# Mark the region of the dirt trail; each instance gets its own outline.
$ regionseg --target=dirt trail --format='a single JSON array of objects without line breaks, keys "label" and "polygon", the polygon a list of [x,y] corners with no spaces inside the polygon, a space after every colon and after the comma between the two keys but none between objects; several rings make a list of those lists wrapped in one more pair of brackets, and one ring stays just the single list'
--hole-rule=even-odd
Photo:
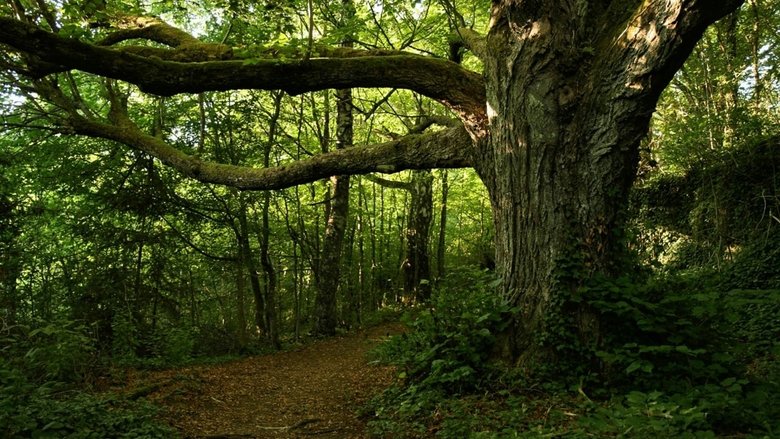
[{"label": "dirt trail", "polygon": [[148,398],[165,409],[164,417],[187,437],[198,438],[294,438],[305,437],[353,439],[365,438],[364,424],[355,414],[357,409],[374,395],[389,385],[393,376],[392,368],[369,365],[365,353],[388,335],[400,332],[400,325],[380,325],[359,333],[320,341],[292,351],[247,358],[218,365],[189,367],[152,373],[141,381],[154,384]]}]

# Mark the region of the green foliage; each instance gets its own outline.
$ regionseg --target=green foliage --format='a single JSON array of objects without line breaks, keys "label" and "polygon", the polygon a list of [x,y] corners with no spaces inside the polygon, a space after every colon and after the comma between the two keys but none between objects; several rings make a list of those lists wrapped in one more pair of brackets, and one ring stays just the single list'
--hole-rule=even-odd
[{"label": "green foliage", "polygon": [[735,147],[691,168],[683,175],[657,175],[635,188],[632,194],[633,223],[645,261],[670,272],[688,269],[712,269],[720,272],[735,270],[740,272],[727,275],[732,279],[729,285],[722,285],[720,289],[737,288],[780,288],[780,262],[777,245],[779,235],[777,218],[780,213],[780,189],[777,171],[780,165],[780,138],[774,136],[758,140],[740,147]]},{"label": "green foliage", "polygon": [[780,224],[772,226],[766,233],[761,233],[747,241],[730,262],[711,275],[711,281],[719,290],[739,289],[765,289],[780,288],[780,246],[776,243],[780,242]]},{"label": "green foliage", "polygon": [[[381,348],[382,357],[396,363],[405,382],[371,403],[373,433],[386,437],[424,437],[434,433],[438,437],[647,437],[713,437],[734,432],[769,436],[780,429],[780,406],[776,403],[780,388],[779,367],[780,338],[780,290],[743,290],[702,292],[698,287],[700,280],[692,277],[669,277],[638,284],[625,279],[595,279],[575,292],[561,296],[560,316],[545,328],[560,333],[543,335],[540,339],[545,346],[553,344],[562,361],[536,369],[533,374],[491,362],[490,343],[481,343],[479,319],[462,321],[461,308],[440,321],[460,321],[460,325],[435,324],[424,312],[413,324],[416,331]],[[597,345],[583,345],[575,335],[577,310],[584,305],[599,316],[602,337]],[[479,309],[479,303],[489,303],[471,289],[448,289],[445,294],[463,301],[466,309]],[[451,344],[444,350],[436,336],[446,330],[448,340],[469,340],[469,348]],[[499,313],[487,320],[497,329],[506,316]],[[475,366],[463,359],[476,352],[482,366]],[[477,373],[459,373],[464,364]],[[489,287],[481,291],[489,297]]]},{"label": "green foliage", "polygon": [[88,330],[82,323],[71,321],[57,321],[50,323],[43,323],[33,328],[18,326],[9,329],[9,337],[4,339],[0,340],[0,352],[9,359],[8,364],[24,370],[26,375],[36,382],[60,381],[69,382],[81,382],[91,377],[94,369],[96,359],[93,339],[89,335]]},{"label": "green foliage", "polygon": [[590,413],[578,420],[577,426],[581,433],[588,432],[604,437],[618,437],[622,436],[639,437],[681,437],[700,438],[717,437],[714,433],[707,428],[707,414],[705,409],[701,407],[682,406],[666,397],[660,392],[645,393],[634,391],[605,406],[594,405]]},{"label": "green foliage", "polygon": [[227,332],[209,327],[194,328],[189,326],[174,326],[160,328],[154,331],[140,331],[129,319],[118,316],[114,318],[112,356],[120,364],[133,367],[152,368],[175,367],[200,361],[196,357],[225,355],[237,352],[236,342]]},{"label": "green foliage", "polygon": [[405,313],[404,308],[398,305],[386,306],[374,311],[369,312],[362,316],[362,325],[365,327],[370,327],[379,325],[383,323],[397,322],[402,319]]},{"label": "green foliage", "polygon": [[[780,292],[774,290],[754,291],[702,292],[695,287],[700,283],[693,279],[682,280],[674,278],[637,285],[625,281],[596,281],[580,293],[601,315],[601,324],[605,329],[601,348],[595,353],[604,365],[593,384],[595,395],[629,391],[626,403],[617,408],[638,407],[639,395],[649,395],[643,402],[675,413],[668,419],[683,419],[685,427],[724,430],[747,430],[767,428],[763,421],[778,418],[776,406],[767,396],[779,390],[777,376],[769,379],[750,373],[751,364],[766,358],[766,354],[777,346],[780,325],[771,313],[780,307]],[[702,419],[697,413],[707,413],[706,419]],[[755,325],[759,325],[763,330],[756,331]]]},{"label": "green foliage", "polygon": [[161,339],[161,351],[160,355],[164,358],[173,363],[181,363],[190,359],[194,349],[195,341],[193,332],[190,328],[184,327],[175,327],[167,330]]},{"label": "green foliage", "polygon": [[676,379],[695,383],[704,382],[725,372],[723,365],[733,363],[733,358],[711,358],[716,352],[720,354],[726,337],[714,322],[725,317],[728,310],[723,310],[716,294],[698,294],[687,291],[678,292],[666,288],[676,286],[660,284],[634,285],[623,278],[616,281],[600,280],[582,288],[579,300],[586,300],[601,314],[601,324],[611,329],[604,336],[601,349],[595,354],[604,362],[605,378],[617,386],[625,384],[613,381],[628,380],[633,385],[655,385],[660,377],[665,377],[662,381],[672,386],[677,386]]},{"label": "green foliage", "polygon": [[7,369],[5,365],[0,364],[0,436],[11,438],[23,437],[44,438],[163,438],[175,437],[175,433],[154,420],[154,409],[149,405],[118,400],[111,397],[98,397],[82,393],[69,394],[65,396],[58,395],[52,388],[35,386],[23,381],[17,372]]},{"label": "green foliage", "polygon": [[[433,294],[430,307],[421,311],[414,316],[406,313],[404,321],[413,331],[397,336],[377,349],[376,354],[386,362],[399,366],[401,377],[416,390],[438,390],[452,395],[481,388],[490,379],[492,371],[490,358],[496,341],[496,334],[506,328],[510,309],[494,292],[496,283],[488,273],[464,271],[471,277],[472,288],[438,288]],[[466,280],[463,272],[451,275],[446,282],[453,284]]]},{"label": "green foliage", "polygon": [[119,400],[110,395],[97,396],[73,390],[74,385],[87,378],[94,365],[91,359],[94,352],[91,346],[94,341],[85,335],[85,328],[73,322],[60,322],[43,325],[28,331],[23,328],[12,328],[13,333],[1,341],[3,355],[0,359],[0,436],[10,438],[166,438],[175,435],[173,431],[154,420],[154,410],[150,405]]},{"label": "green foliage", "polygon": [[[494,293],[497,282],[491,274],[474,270],[463,270],[449,275],[433,293],[429,308],[406,314],[403,320],[412,331],[395,337],[375,350],[375,354],[382,362],[397,365],[403,386],[388,390],[373,406],[375,419],[371,424],[376,432],[402,437],[402,432],[414,431],[421,434],[425,426],[414,420],[435,410],[439,401],[448,397],[487,389],[496,378],[499,370],[492,361],[497,334],[506,328],[512,310]],[[386,417],[412,421],[400,426]]]}]

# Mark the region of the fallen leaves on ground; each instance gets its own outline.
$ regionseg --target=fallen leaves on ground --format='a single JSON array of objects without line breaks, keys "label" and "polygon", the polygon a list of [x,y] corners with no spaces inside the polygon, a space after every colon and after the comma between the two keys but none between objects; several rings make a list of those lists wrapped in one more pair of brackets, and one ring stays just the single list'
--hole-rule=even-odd
[{"label": "fallen leaves on ground", "polygon": [[245,358],[217,365],[205,365],[154,372],[142,378],[142,382],[131,383],[129,387],[142,390],[147,398],[164,408],[163,417],[187,438],[293,438],[306,437],[356,439],[365,437],[364,425],[355,413],[359,407],[390,384],[393,378],[392,368],[369,364],[365,353],[387,335],[401,332],[398,324],[385,324],[358,333],[318,341],[292,351]]}]

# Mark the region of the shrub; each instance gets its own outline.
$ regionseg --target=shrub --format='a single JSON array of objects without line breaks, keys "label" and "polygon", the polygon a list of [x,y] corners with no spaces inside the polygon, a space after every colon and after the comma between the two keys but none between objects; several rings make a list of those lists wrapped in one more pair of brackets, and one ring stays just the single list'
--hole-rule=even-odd
[{"label": "shrub", "polygon": [[[396,365],[401,369],[400,377],[421,390],[434,390],[452,394],[480,389],[484,383],[489,382],[493,371],[491,361],[497,333],[506,328],[510,309],[495,293],[496,282],[489,274],[475,271],[471,288],[453,289],[448,288],[438,289],[433,293],[430,306],[417,313],[414,318],[409,312],[402,319],[413,331],[395,337],[389,342],[379,346],[375,352],[385,362]],[[461,279],[461,275],[453,278]]]},{"label": "shrub", "polygon": [[17,438],[29,437],[38,438],[167,438],[174,434],[173,430],[154,421],[154,409],[147,404],[119,400],[110,395],[97,396],[75,390],[87,378],[94,363],[93,339],[87,336],[85,328],[74,322],[49,323],[34,329],[17,327],[15,332],[0,341],[0,350],[4,354],[0,358],[0,437]]},{"label": "shrub", "polygon": [[563,312],[546,329],[555,333],[539,337],[545,343],[564,343],[556,347],[566,360],[533,375],[490,362],[496,332],[505,326],[510,310],[495,298],[488,282],[477,283],[478,288],[438,290],[432,309],[423,312],[410,324],[415,331],[380,348],[380,357],[399,366],[404,385],[389,390],[370,405],[371,426],[376,435],[388,437],[567,437],[714,437],[718,434],[746,434],[771,435],[780,430],[780,406],[776,402],[780,387],[777,310],[780,303],[778,291],[702,292],[693,286],[700,283],[696,278],[673,277],[637,284],[625,279],[597,279],[569,296],[562,292],[560,310],[572,309],[584,303],[601,316],[601,344],[583,346],[574,334],[575,320]]},{"label": "shrub", "polygon": [[[383,362],[396,365],[404,385],[390,389],[372,403],[368,410],[375,419],[369,424],[376,434],[394,437],[417,436],[425,434],[425,417],[435,411],[439,403],[452,396],[487,389],[495,380],[498,369],[491,361],[495,348],[496,334],[505,329],[511,309],[497,297],[494,291],[497,283],[494,277],[486,272],[470,271],[450,275],[433,293],[430,305],[425,309],[406,314],[403,320],[413,331],[397,336],[375,349],[374,354]],[[459,284],[460,288],[452,287]]]},{"label": "shrub", "polygon": [[46,383],[40,386],[29,383],[18,371],[8,368],[8,364],[0,364],[0,436],[8,438],[21,438],[26,437],[43,438],[167,438],[175,436],[175,432],[154,420],[154,409],[148,404],[118,400],[109,396],[99,397],[79,392],[57,393],[58,386],[54,383]]}]

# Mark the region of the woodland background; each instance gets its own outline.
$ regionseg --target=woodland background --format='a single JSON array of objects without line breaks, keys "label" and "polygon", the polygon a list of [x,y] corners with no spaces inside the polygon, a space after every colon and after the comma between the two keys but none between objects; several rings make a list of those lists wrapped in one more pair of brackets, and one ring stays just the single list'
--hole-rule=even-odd
[{"label": "woodland background", "polygon": [[[780,1],[754,0],[710,28],[662,97],[645,140],[624,238],[634,270],[576,291],[566,301],[589,301],[613,330],[598,351],[583,352],[565,320],[547,322],[546,340],[569,359],[529,375],[494,360],[493,344],[510,309],[494,295],[492,218],[485,188],[472,170],[407,171],[389,176],[353,176],[349,181],[350,198],[334,319],[340,333],[402,315],[412,332],[378,348],[376,358],[398,366],[399,382],[365,409],[373,432],[380,437],[739,437],[776,437],[780,432],[780,129]],[[49,109],[17,86],[13,74],[2,72],[0,82],[0,435],[27,437],[166,437],[173,432],[156,420],[147,404],[105,392],[107,382],[120,379],[126,368],[164,368],[269,352],[306,342],[312,333],[317,283],[333,274],[322,270],[323,238],[333,199],[329,180],[283,190],[251,192],[194,182],[141,153],[110,142],[62,135],[49,128]],[[291,97],[280,92],[234,91],[170,97],[132,94],[139,123],[188,152],[226,163],[260,166],[276,165],[333,148],[337,104],[332,90]],[[305,48],[312,25],[333,44],[349,33],[366,44],[438,54],[446,48],[452,7],[449,0],[360,4],[354,21],[340,24],[327,3],[290,1],[263,5],[206,0],[182,4],[171,0],[151,3],[118,2],[112,7],[146,10],[205,39],[237,46],[250,39],[269,42],[281,51]],[[409,91],[354,89],[354,143],[372,143],[393,139],[444,113],[436,104]],[[103,10],[100,2],[58,2],[65,32],[84,33],[83,16]],[[487,20],[478,2],[462,1],[456,7],[471,24]],[[80,88],[82,102],[98,109],[107,101],[97,86]],[[62,87],[79,74],[61,74]]]}]

